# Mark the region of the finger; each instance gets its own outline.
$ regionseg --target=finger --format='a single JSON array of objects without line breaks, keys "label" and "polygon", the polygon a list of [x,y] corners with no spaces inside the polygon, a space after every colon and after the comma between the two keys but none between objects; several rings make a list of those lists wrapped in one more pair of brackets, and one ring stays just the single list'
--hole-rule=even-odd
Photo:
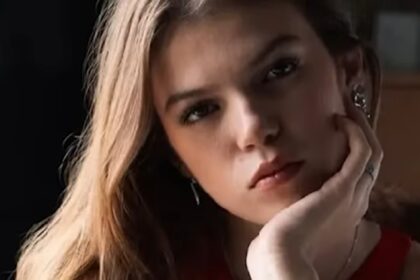
[{"label": "finger", "polygon": [[375,180],[372,179],[371,175],[364,173],[364,174],[357,184],[356,188],[355,189],[355,193],[353,199],[353,203],[355,210],[358,210],[359,215],[361,218],[365,214],[368,209],[369,205],[369,201],[371,191],[374,184]]},{"label": "finger", "polygon": [[365,172],[361,179],[356,187],[356,193],[361,191],[360,195],[367,197],[375,183],[380,169],[381,163],[383,159],[383,151],[379,141],[375,133],[371,127],[364,113],[360,110],[353,104],[349,98],[345,99],[347,111],[350,117],[359,124],[364,133],[369,144],[372,150],[372,155],[369,162],[373,167],[374,171],[371,175]]},{"label": "finger", "polygon": [[372,160],[376,162],[380,162],[383,158],[383,151],[380,143],[374,131],[368,121],[365,113],[356,107],[349,97],[345,97],[345,101],[347,112],[349,117],[355,121],[361,127],[364,132],[369,143],[372,148]]},{"label": "finger", "polygon": [[[365,167],[371,155],[371,150],[368,142],[363,133],[362,129],[355,123],[349,119],[343,116],[337,116],[337,124],[347,135],[350,151],[341,168],[338,172],[325,182],[319,190],[308,195],[302,199],[302,207],[306,207],[305,210],[310,209],[312,217],[320,217],[326,212],[330,213],[336,209],[338,204],[342,204],[345,200],[353,202],[355,188],[365,169]],[[297,212],[304,213],[303,209]],[[299,207],[299,203],[294,207]],[[314,220],[318,221],[320,220],[315,218]]]},{"label": "finger", "polygon": [[[362,129],[353,121],[343,116],[337,116],[337,120],[338,125],[347,135],[350,152],[339,171],[332,177],[324,183],[320,190],[311,193],[306,196],[281,212],[278,217],[274,217],[270,222],[272,226],[267,227],[267,231],[279,233],[279,230],[272,230],[272,228],[277,229],[284,227],[284,216],[290,215],[288,221],[304,221],[307,229],[313,228],[321,226],[326,219],[342,202],[350,197],[353,198],[354,190],[365,169],[367,163],[371,156],[372,151]],[[293,228],[293,225],[289,225],[288,228]]]},{"label": "finger", "polygon": [[[368,142],[361,128],[353,121],[343,116],[337,116],[337,121],[338,125],[347,135],[350,151],[341,168],[337,173],[324,183],[320,190],[309,194],[294,205],[294,213],[298,213],[304,216],[312,217],[318,224],[321,216],[330,213],[336,209],[338,204],[341,204],[344,200],[353,199],[355,187],[363,174],[367,163],[370,158],[372,152]],[[296,211],[298,207],[302,208]],[[312,223],[309,219],[308,223]]]},{"label": "finger", "polygon": [[[312,217],[322,217],[326,212],[331,214],[337,207],[337,205],[341,204],[346,200],[353,204],[354,200],[354,194],[357,184],[363,175],[366,166],[371,156],[372,152],[369,144],[361,128],[352,120],[343,116],[337,116],[337,124],[346,134],[348,139],[348,143],[350,151],[341,168],[337,173],[324,183],[320,190],[311,194],[304,198],[306,207],[312,211]],[[319,224],[319,219],[315,219]],[[307,206],[311,204],[311,208]]]},{"label": "finger", "polygon": [[[355,186],[362,176],[365,170],[366,166],[370,159],[372,154],[372,150],[370,144],[361,127],[352,120],[346,117],[338,116],[338,125],[343,129],[347,136],[350,151],[348,156],[344,162],[340,170],[334,178],[342,183],[338,185],[349,184]],[[346,188],[345,186],[342,188]]]}]

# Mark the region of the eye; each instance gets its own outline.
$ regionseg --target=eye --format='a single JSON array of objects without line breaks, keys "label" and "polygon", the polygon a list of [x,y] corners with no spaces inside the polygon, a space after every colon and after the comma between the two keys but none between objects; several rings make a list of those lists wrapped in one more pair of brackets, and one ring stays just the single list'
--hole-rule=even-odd
[{"label": "eye", "polygon": [[202,101],[190,107],[185,110],[181,117],[181,123],[186,125],[190,125],[195,123],[216,111],[219,109],[217,104],[211,103],[204,101],[205,102]]},{"label": "eye", "polygon": [[285,58],[279,60],[275,62],[273,66],[271,66],[269,70],[263,79],[264,83],[281,78],[288,76],[295,72],[299,65],[299,60],[296,58]]}]

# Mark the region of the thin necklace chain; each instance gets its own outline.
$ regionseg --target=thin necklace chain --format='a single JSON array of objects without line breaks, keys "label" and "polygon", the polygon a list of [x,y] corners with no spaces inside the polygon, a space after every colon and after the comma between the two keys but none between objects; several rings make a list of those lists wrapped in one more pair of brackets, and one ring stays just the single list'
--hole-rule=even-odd
[{"label": "thin necklace chain", "polygon": [[344,272],[348,267],[351,262],[354,252],[356,245],[358,241],[359,235],[359,225],[357,225],[356,228],[355,234],[353,240],[351,249],[346,261],[338,272],[334,278],[334,280],[339,280]]}]

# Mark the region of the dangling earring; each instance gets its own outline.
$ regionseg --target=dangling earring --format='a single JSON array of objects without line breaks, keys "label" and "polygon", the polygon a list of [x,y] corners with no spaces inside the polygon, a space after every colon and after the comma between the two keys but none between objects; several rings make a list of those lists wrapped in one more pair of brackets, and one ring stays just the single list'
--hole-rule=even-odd
[{"label": "dangling earring", "polygon": [[190,184],[190,186],[193,192],[197,207],[198,206],[200,205],[200,198],[196,188],[198,188],[198,184],[196,180],[195,179],[191,179]]},{"label": "dangling earring", "polygon": [[363,86],[359,84],[357,85],[355,85],[352,90],[352,101],[357,108],[364,112],[368,119],[372,118],[371,117],[371,113],[370,115],[369,110],[367,104],[367,97],[364,92],[365,92],[365,90]]}]

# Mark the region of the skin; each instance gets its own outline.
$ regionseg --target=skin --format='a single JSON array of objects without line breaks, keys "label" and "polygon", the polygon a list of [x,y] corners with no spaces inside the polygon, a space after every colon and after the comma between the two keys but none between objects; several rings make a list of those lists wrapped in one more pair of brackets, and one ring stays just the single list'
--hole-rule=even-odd
[{"label": "skin", "polygon": [[[323,181],[337,170],[345,155],[345,140],[342,134],[335,132],[332,118],[334,113],[344,113],[335,63],[316,34],[297,12],[280,9],[274,10],[267,6],[261,13],[253,13],[251,7],[243,7],[240,12],[221,14],[207,20],[177,25],[165,44],[166,48],[157,61],[154,71],[154,99],[158,114],[172,146],[187,169],[216,202],[234,215],[253,223],[264,224],[276,213],[319,187]],[[265,197],[248,190],[248,184],[261,163],[272,159],[276,154],[288,161],[304,160],[306,164],[298,177],[275,192],[273,196]],[[248,67],[249,62],[255,59],[274,37],[289,35],[297,37],[295,41],[282,44],[264,61],[260,60],[258,64]],[[207,94],[180,102],[165,111],[165,103],[171,94],[199,88],[210,88]],[[198,117],[207,111],[212,112],[191,125],[182,125],[179,119],[182,113],[196,103],[206,99],[211,99],[199,109]],[[264,82],[264,78],[270,78],[277,69],[284,71],[289,67],[293,70],[288,75]],[[298,70],[288,60],[299,60]],[[276,63],[279,59],[287,62],[280,62],[276,69]]]},{"label": "skin", "polygon": [[[340,168],[347,154],[346,138],[344,133],[334,128],[333,114],[345,115],[344,98],[355,84],[366,84],[366,79],[361,69],[362,61],[360,51],[356,50],[340,57],[332,57],[318,36],[298,10],[286,2],[275,1],[262,5],[225,6],[210,17],[189,22],[183,22],[172,26],[163,43],[165,47],[154,59],[152,69],[153,102],[170,143],[178,156],[182,171],[187,176],[195,178],[203,189],[221,206],[231,214],[229,231],[233,237],[229,251],[233,269],[240,279],[249,279],[244,262],[248,245],[262,227],[278,213],[316,190]],[[287,161],[305,160],[305,164],[299,174],[292,180],[267,194],[248,188],[251,179],[262,162],[271,160],[275,155]],[[340,235],[337,231],[326,237],[325,248],[321,255],[324,262],[317,264],[322,279],[330,279],[335,272],[330,267],[338,268],[344,262],[353,238],[354,224],[340,227]],[[357,250],[353,270],[357,268],[379,240],[379,231],[377,226],[363,222],[361,239]],[[193,90],[197,93],[168,107],[167,101],[176,94]],[[260,56],[272,40],[280,37],[289,38],[278,43],[274,49],[262,58]]]}]

